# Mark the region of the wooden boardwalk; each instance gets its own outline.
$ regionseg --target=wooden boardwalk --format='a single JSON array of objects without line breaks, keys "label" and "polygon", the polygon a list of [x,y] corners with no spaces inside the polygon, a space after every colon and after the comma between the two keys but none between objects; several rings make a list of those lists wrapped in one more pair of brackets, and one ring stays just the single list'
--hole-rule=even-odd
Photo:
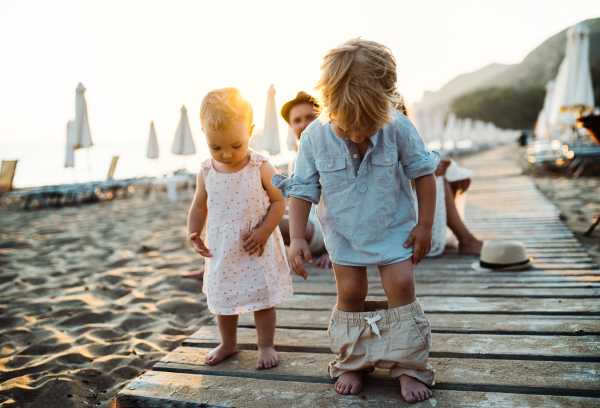
[{"label": "wooden boardwalk", "polygon": [[[131,382],[118,396],[117,407],[296,407],[471,406],[533,407],[542,406],[600,406],[600,270],[560,219],[557,208],[544,197],[512,161],[502,159],[502,148],[475,155],[463,162],[477,173],[468,194],[467,225],[480,239],[516,239],[526,244],[536,268],[520,272],[478,272],[469,268],[475,257],[463,257],[451,251],[436,259],[426,259],[415,270],[417,294],[430,321],[433,334],[430,362],[437,371],[433,399],[415,404],[404,403],[397,382],[390,379],[385,371],[379,369],[367,377],[365,389],[359,396],[338,395],[326,375],[326,365],[332,358],[326,331],[335,298],[335,280],[331,271],[310,268],[308,281],[294,277],[294,296],[278,306],[276,341],[280,364],[274,369],[256,371],[256,336],[252,314],[240,315],[239,352],[215,367],[203,364],[204,354],[220,343],[216,324],[203,327],[146,373]],[[384,295],[376,268],[369,268],[369,299],[383,299]]]}]

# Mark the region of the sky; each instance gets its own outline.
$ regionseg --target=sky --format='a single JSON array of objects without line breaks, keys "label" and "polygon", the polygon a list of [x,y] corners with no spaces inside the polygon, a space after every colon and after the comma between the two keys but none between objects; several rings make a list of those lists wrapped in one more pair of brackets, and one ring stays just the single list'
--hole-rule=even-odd
[{"label": "sky", "polygon": [[[326,51],[347,39],[358,37],[378,41],[391,48],[398,62],[399,89],[410,104],[419,101],[425,90],[436,90],[459,74],[474,71],[494,62],[516,64],[544,40],[579,21],[600,16],[600,1],[574,0],[478,0],[323,1],[315,3],[283,0],[275,1],[175,1],[60,1],[0,0],[0,145],[61,144],[65,142],[67,121],[75,118],[75,89],[80,81],[85,86],[92,136],[96,144],[146,142],[152,119],[161,143],[173,138],[179,119],[181,106],[186,104],[195,141],[204,143],[198,115],[201,98],[208,90],[228,86],[239,87],[254,105],[256,127],[262,127],[267,93],[270,83],[275,84],[277,109],[301,90],[311,93],[319,75],[319,66]],[[284,139],[287,130],[286,123],[280,119],[280,130]]]}]

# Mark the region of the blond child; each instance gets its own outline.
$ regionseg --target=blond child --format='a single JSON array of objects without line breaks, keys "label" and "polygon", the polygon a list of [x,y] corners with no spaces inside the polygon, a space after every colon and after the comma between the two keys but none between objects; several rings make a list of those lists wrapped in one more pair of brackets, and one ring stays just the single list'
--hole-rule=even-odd
[{"label": "blond child", "polygon": [[[188,241],[197,252],[206,258],[203,288],[210,312],[215,313],[222,343],[205,357],[206,364],[216,364],[237,351],[237,332],[238,314],[253,312],[258,336],[258,369],[276,367],[278,361],[274,346],[274,335],[276,320],[275,306],[292,294],[290,271],[286,261],[284,244],[278,225],[284,215],[286,204],[278,189],[273,187],[270,180],[277,170],[264,157],[248,148],[254,125],[252,107],[237,88],[224,88],[209,92],[202,100],[200,111],[201,124],[212,157],[204,161],[197,178],[197,189],[188,215]],[[207,217],[205,243],[200,237]]]},{"label": "blond child", "polygon": [[[329,376],[337,379],[335,390],[344,394],[356,394],[361,391],[365,374],[373,371],[375,367],[389,369],[392,378],[399,378],[402,395],[409,402],[421,401],[433,395],[427,387],[434,385],[434,370],[427,362],[431,340],[429,324],[415,295],[413,268],[428,252],[431,246],[432,229],[436,198],[436,182],[433,174],[439,161],[439,154],[425,150],[422,140],[409,120],[393,108],[400,101],[394,92],[397,86],[396,62],[390,50],[379,43],[354,38],[328,51],[321,66],[322,74],[317,87],[322,93],[321,121],[314,121],[302,134],[295,171],[290,179],[275,174],[273,184],[282,190],[284,196],[290,196],[290,263],[293,270],[306,280],[307,274],[302,258],[312,263],[309,247],[304,237],[311,204],[318,204],[317,213],[333,265],[337,288],[337,304],[333,311],[328,333],[335,360],[328,365]],[[368,289],[366,266],[377,265],[388,302],[365,302]],[[410,183],[414,178],[418,199],[418,218]]]}]

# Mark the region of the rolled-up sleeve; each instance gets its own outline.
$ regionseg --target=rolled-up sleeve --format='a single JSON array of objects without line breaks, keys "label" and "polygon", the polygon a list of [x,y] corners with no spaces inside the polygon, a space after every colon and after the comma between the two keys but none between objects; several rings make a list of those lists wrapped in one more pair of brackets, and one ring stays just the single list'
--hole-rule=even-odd
[{"label": "rolled-up sleeve", "polygon": [[316,205],[320,202],[321,190],[320,179],[318,171],[316,167],[310,138],[305,133],[300,141],[299,152],[296,162],[295,172],[289,178],[279,174],[275,174],[272,178],[272,182],[273,186],[280,189],[283,197],[292,196],[312,203]]},{"label": "rolled-up sleeve", "polygon": [[434,173],[440,161],[441,156],[438,152],[426,150],[422,139],[414,126],[410,120],[404,116],[402,116],[400,133],[400,137],[397,138],[399,146],[398,145],[399,157],[405,176],[409,179],[415,179],[430,174]]}]

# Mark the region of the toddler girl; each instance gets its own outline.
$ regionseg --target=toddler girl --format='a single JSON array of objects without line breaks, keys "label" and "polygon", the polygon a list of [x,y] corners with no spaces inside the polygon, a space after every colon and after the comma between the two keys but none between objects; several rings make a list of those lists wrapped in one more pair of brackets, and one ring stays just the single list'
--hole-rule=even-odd
[{"label": "toddler girl", "polygon": [[[376,42],[355,39],[346,42],[328,52],[321,67],[322,75],[317,87],[322,93],[321,121],[315,121],[307,127],[302,136],[294,174],[288,179],[280,175],[274,175],[273,184],[282,190],[284,196],[290,196],[290,264],[295,272],[306,279],[307,275],[302,259],[312,262],[309,246],[304,238],[311,203],[318,204],[317,214],[334,269],[337,288],[337,304],[333,311],[328,333],[335,360],[328,365],[328,374],[337,379],[334,389],[343,394],[357,394],[362,388],[364,374],[372,371],[377,367],[390,370],[390,375],[399,380],[403,397],[409,402],[420,401],[433,395],[426,385],[434,385],[434,370],[427,362],[431,339],[429,324],[415,295],[413,268],[428,252],[431,246],[432,230],[436,198],[436,182],[433,174],[439,161],[439,154],[425,150],[422,140],[409,120],[393,108],[400,101],[395,93],[397,76],[395,59],[388,48]],[[388,302],[365,302],[368,289],[366,266],[377,264]],[[414,179],[418,198],[418,218],[411,188],[410,179]]]},{"label": "toddler girl", "polygon": [[[275,305],[292,295],[292,285],[282,237],[278,225],[285,212],[286,204],[279,190],[272,186],[271,178],[277,172],[265,157],[249,149],[249,142],[254,127],[252,107],[237,88],[224,88],[209,92],[202,100],[200,111],[201,124],[212,157],[204,162],[197,178],[197,189],[188,215],[188,240],[194,249],[206,258],[203,291],[207,296],[208,309],[217,316],[217,322],[222,342],[204,358],[207,364],[215,364],[237,351],[237,323],[239,313],[253,312],[258,336],[258,369],[269,368],[277,365],[278,361],[274,346],[274,335],[276,320]],[[208,215],[205,242],[199,237]]]}]

